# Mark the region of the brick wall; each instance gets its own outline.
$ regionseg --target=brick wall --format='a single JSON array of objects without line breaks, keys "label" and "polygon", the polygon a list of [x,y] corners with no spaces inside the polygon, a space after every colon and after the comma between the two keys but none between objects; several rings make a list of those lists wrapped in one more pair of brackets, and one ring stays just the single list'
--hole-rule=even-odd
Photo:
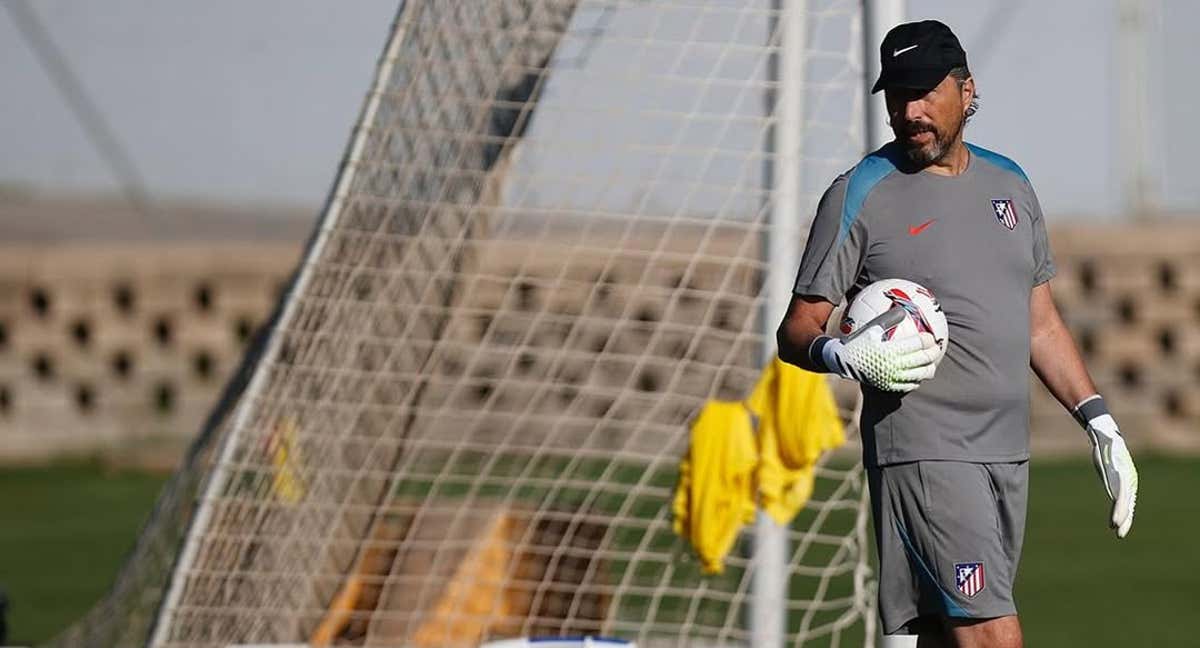
[{"label": "brick wall", "polygon": [[0,459],[35,460],[57,455],[102,453],[144,462],[164,453],[173,461],[183,444],[196,432],[252,334],[264,320],[298,257],[297,244],[87,244],[11,246],[0,252]]},{"label": "brick wall", "polygon": [[[38,460],[63,454],[100,454],[136,461],[172,461],[201,424],[254,330],[263,322],[300,254],[297,240],[250,244],[165,242],[121,244],[98,242],[10,245],[0,252],[0,461]],[[1133,443],[1173,452],[1200,450],[1200,230],[1184,224],[1149,226],[1067,226],[1054,228],[1051,235],[1060,272],[1053,285],[1057,302],[1078,339],[1095,378]],[[1037,453],[1083,452],[1087,448],[1077,425],[1035,384],[1031,416]],[[571,302],[560,278],[545,282],[559,287],[544,295],[535,274],[551,255],[541,254],[533,266],[511,255],[494,254],[482,270],[502,285],[517,263],[533,274],[515,294],[534,303]],[[672,275],[666,267],[661,290],[649,285],[636,296],[638,317],[654,320],[664,312],[653,300],[669,292]],[[733,299],[709,313],[713,317],[749,317],[750,303]],[[480,305],[490,305],[510,290],[479,292]],[[670,381],[650,374],[643,381],[651,391]],[[459,335],[485,335],[489,327],[479,326]],[[594,276],[577,267],[579,278]]]},{"label": "brick wall", "polygon": [[[1073,331],[1100,391],[1104,394],[1133,445],[1150,446],[1169,452],[1200,452],[1200,227],[1182,221],[1149,225],[1066,226],[1052,229],[1051,236],[1059,271],[1051,286],[1064,318]],[[1036,440],[1046,449],[1081,449],[1080,431],[1039,386],[1035,387],[1032,420]]]}]

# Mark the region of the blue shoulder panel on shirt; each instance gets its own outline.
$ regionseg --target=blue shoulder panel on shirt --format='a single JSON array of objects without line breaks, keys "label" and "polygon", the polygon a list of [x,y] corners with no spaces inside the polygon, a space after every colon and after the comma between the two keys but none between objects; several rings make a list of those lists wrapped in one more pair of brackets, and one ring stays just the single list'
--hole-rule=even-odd
[{"label": "blue shoulder panel on shirt", "polygon": [[848,234],[853,224],[860,214],[867,198],[873,188],[897,168],[892,156],[893,154],[890,143],[870,154],[857,164],[850,174],[843,203],[840,228],[838,239],[839,244]]},{"label": "blue shoulder panel on shirt", "polygon": [[972,154],[996,166],[1013,173],[1028,183],[1029,180],[1025,173],[1018,164],[1009,158],[997,153],[969,143],[965,143]]}]

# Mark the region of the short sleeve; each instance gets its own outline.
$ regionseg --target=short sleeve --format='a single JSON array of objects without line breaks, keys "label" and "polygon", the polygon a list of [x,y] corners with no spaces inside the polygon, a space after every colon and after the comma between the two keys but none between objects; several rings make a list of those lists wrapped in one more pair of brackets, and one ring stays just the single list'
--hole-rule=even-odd
[{"label": "short sleeve", "polygon": [[860,218],[844,226],[842,218],[848,183],[847,175],[843,175],[835,180],[820,200],[802,257],[793,291],[796,295],[817,296],[835,304],[839,303],[854,282],[862,266],[863,252],[866,246],[866,232]]},{"label": "short sleeve", "polygon": [[1033,230],[1033,247],[1034,269],[1033,285],[1038,285],[1049,281],[1057,272],[1048,238],[1043,215],[1040,205],[1035,193],[1030,187],[1031,204],[1032,208],[1031,223]]}]

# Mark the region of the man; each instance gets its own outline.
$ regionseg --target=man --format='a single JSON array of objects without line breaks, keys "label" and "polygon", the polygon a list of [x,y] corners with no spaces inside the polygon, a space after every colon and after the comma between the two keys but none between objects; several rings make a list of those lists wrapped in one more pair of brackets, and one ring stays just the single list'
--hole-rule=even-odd
[{"label": "man", "polygon": [[[1098,393],[1054,304],[1048,282],[1055,270],[1037,197],[1021,168],[1003,156],[963,142],[963,128],[978,106],[965,52],[949,28],[936,20],[900,25],[889,32],[881,46],[881,74],[872,92],[884,91],[894,139],[834,181],[820,202],[800,266],[789,311],[778,332],[780,357],[803,368],[861,380],[864,399],[861,424],[880,564],[879,607],[885,646],[1019,647],[1023,643],[1012,594],[1024,529],[1027,490],[1029,367],[1083,425],[1094,447],[1093,457],[1112,502],[1111,524],[1123,538],[1132,524],[1138,477],[1118,429]],[[949,324],[949,348],[935,368],[934,342],[928,333],[884,341],[882,332],[900,310],[889,311],[844,340],[822,335],[835,304],[873,281],[902,277],[926,286],[939,298]]]}]

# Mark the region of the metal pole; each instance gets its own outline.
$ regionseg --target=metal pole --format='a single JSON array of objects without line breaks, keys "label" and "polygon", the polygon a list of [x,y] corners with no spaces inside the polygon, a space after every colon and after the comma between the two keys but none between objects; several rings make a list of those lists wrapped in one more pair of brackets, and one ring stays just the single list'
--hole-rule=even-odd
[{"label": "metal pole", "polygon": [[1156,27],[1159,9],[1157,0],[1120,0],[1118,4],[1118,58],[1118,140],[1122,149],[1120,159],[1124,206],[1128,216],[1136,220],[1151,220],[1159,207],[1150,162],[1150,134],[1152,129],[1149,104],[1149,84],[1148,45],[1150,41],[1150,31]]},{"label": "metal pole", "polygon": [[[768,76],[767,109],[772,120],[766,143],[767,151],[765,181],[769,189],[770,208],[761,247],[766,269],[761,323],[763,339],[759,361],[764,367],[776,353],[775,330],[786,314],[792,292],[792,280],[799,262],[801,157],[804,109],[805,68],[803,54],[806,44],[806,13],[803,0],[774,0],[769,35],[777,38],[777,46],[771,54]],[[781,648],[785,642],[789,571],[788,530],[760,510],[756,518],[750,624],[753,645],[757,648]]]},{"label": "metal pole", "polygon": [[[905,22],[907,17],[906,0],[862,0],[862,55],[865,105],[864,118],[864,154],[874,151],[892,139],[892,135],[888,120],[885,100],[882,92],[877,95],[871,95],[871,89],[880,72],[879,46],[887,32],[896,25]],[[864,621],[865,635],[864,648],[873,648],[877,643],[877,623],[875,605],[860,600],[861,607],[867,611]],[[865,548],[869,535],[866,531],[866,515],[861,513],[855,532]],[[856,574],[856,585],[861,596],[864,585],[865,574]],[[862,506],[867,505],[868,493],[864,487]]]},{"label": "metal pole", "polygon": [[870,90],[880,72],[879,46],[887,32],[892,28],[906,20],[906,0],[862,0],[864,89],[865,99],[865,136],[866,152],[874,151],[892,139],[883,94],[871,95]]}]

